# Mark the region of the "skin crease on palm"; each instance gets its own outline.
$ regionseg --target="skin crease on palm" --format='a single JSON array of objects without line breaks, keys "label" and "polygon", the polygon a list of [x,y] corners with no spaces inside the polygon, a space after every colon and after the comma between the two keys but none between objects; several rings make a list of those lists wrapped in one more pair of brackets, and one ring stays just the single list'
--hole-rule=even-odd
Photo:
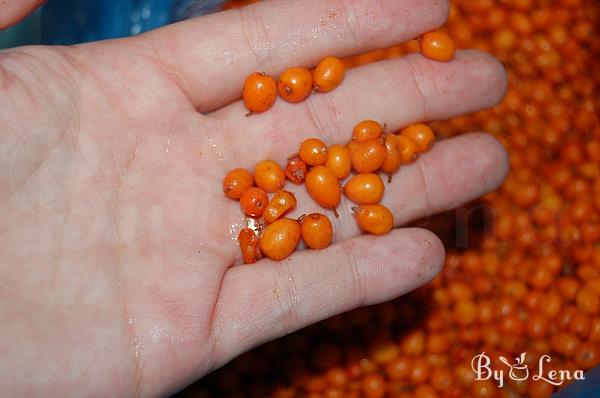
[{"label": "skin crease on palm", "polygon": [[[254,346],[346,310],[392,299],[429,281],[443,264],[443,247],[435,236],[421,229],[397,229],[385,237],[360,236],[346,201],[340,205],[333,246],[320,252],[301,250],[279,264],[266,259],[252,266],[231,267],[241,262],[235,237],[243,222],[237,203],[224,197],[220,183],[228,169],[252,166],[268,157],[282,163],[303,139],[316,135],[329,144],[346,142],[355,123],[370,117],[396,129],[412,122],[447,118],[496,105],[504,95],[507,80],[500,65],[486,54],[461,50],[451,63],[439,63],[414,55],[350,70],[342,86],[329,94],[317,94],[294,106],[279,100],[269,112],[246,118],[240,95],[244,77],[257,70],[276,75],[288,66],[312,66],[327,55],[347,56],[405,41],[444,24],[449,4],[442,0],[275,0],[170,26],[133,38],[68,47],[26,47],[0,51],[0,384],[6,396],[163,396],[178,390]],[[415,164],[401,168],[387,189],[383,203],[393,210],[397,225],[460,205],[498,187],[507,172],[507,156],[499,143],[486,134],[471,134],[439,142]],[[7,27],[30,11],[36,1],[4,1],[0,26]],[[294,214],[318,210],[302,188],[288,186],[295,191],[301,208]]]}]

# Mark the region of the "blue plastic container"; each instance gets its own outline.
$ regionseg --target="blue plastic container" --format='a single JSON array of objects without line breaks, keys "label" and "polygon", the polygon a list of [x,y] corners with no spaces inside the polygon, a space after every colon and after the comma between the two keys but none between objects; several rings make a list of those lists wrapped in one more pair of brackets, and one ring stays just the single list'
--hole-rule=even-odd
[{"label": "blue plastic container", "polygon": [[42,8],[23,22],[12,28],[0,33],[0,48],[11,47],[26,44],[72,44],[135,35],[164,25],[173,22],[216,11],[226,1],[220,0],[50,0]]}]

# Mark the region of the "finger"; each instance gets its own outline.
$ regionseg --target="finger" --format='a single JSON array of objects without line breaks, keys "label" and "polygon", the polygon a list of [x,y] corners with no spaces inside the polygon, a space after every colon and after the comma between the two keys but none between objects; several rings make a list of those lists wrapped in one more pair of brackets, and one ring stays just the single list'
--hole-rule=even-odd
[{"label": "finger", "polygon": [[0,30],[5,29],[17,23],[30,14],[39,6],[47,0],[3,0],[0,5],[2,12],[0,12]]},{"label": "finger", "polygon": [[[508,159],[506,151],[500,142],[492,136],[482,133],[472,133],[437,142],[430,151],[420,156],[413,164],[402,166],[398,172],[394,174],[391,183],[387,183],[387,176],[381,175],[385,185],[385,191],[382,204],[392,210],[396,227],[416,220],[456,208],[496,189],[504,180],[508,172]],[[296,219],[301,215],[316,212],[327,214],[332,222],[334,230],[334,242],[339,242],[356,237],[361,234],[351,209],[355,205],[344,197],[337,209],[340,218],[335,218],[331,211],[320,208],[308,194],[304,185],[296,185],[289,183],[284,188],[293,192],[297,198],[298,208],[285,216]],[[240,251],[235,242],[236,234],[231,241],[230,252],[235,253],[235,261],[241,263]],[[240,213],[232,211],[239,218],[231,221],[231,225],[245,225]],[[236,203],[231,206],[240,206]]]},{"label": "finger", "polygon": [[224,123],[232,136],[223,139],[235,141],[232,158],[239,164],[243,159],[249,166],[258,159],[270,158],[283,162],[288,155],[297,151],[297,146],[304,138],[321,137],[327,144],[344,143],[350,139],[353,126],[362,120],[373,119],[387,124],[388,130],[393,131],[414,122],[445,119],[494,106],[504,97],[507,85],[506,75],[501,64],[487,54],[476,51],[458,52],[454,61],[447,63],[432,61],[416,54],[401,58],[368,65],[350,71],[344,84],[334,91],[326,95],[313,94],[301,104],[289,104],[279,100],[269,112],[245,118],[244,103],[238,102],[212,114]]},{"label": "finger", "polygon": [[229,270],[225,277],[213,321],[213,345],[216,351],[215,356],[222,363],[252,347],[321,320],[357,307],[386,301],[406,293],[431,280],[443,265],[444,249],[439,239],[430,232],[419,229],[401,229],[382,237],[365,236],[339,243],[321,251],[305,251],[296,253],[283,262],[264,260],[253,266],[235,267]]},{"label": "finger", "polygon": [[404,166],[394,175],[391,183],[386,185],[386,191],[382,203],[394,212],[396,225],[402,225],[426,217],[456,208],[498,188],[507,176],[509,168],[507,152],[502,144],[491,135],[482,133],[472,133],[441,141],[435,144],[430,152],[424,154],[412,165]]},{"label": "finger", "polygon": [[334,55],[342,57],[392,45],[411,39],[444,23],[449,11],[448,0],[442,0],[276,0],[260,2],[238,10],[233,10],[172,25],[141,36],[141,40],[147,40],[155,51],[158,58],[178,81],[180,86],[200,111],[207,112],[218,108],[240,97],[244,79],[252,72],[261,71],[276,76],[287,66],[312,66],[325,56]]}]

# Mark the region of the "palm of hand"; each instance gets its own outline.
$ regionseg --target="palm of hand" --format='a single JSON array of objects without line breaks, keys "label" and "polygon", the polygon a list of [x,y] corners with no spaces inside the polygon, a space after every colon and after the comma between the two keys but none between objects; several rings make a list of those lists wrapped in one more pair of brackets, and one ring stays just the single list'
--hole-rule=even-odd
[{"label": "palm of hand", "polygon": [[[228,168],[247,167],[266,156],[283,160],[301,140],[317,131],[341,131],[342,136],[325,136],[326,141],[343,142],[353,117],[378,118],[394,128],[425,116],[439,119],[495,103],[502,96],[503,77],[494,63],[475,54],[466,54],[454,65],[430,67],[424,60],[396,61],[354,73],[336,94],[320,97],[302,108],[278,103],[270,116],[243,117],[243,106],[235,102],[208,116],[197,111],[214,111],[232,100],[231,93],[213,101],[214,91],[190,95],[188,69],[174,64],[162,47],[142,38],[66,48],[22,48],[0,54],[0,120],[3,124],[0,149],[0,319],[8,326],[0,338],[0,355],[14,360],[0,363],[0,374],[30,375],[29,393],[77,391],[77,395],[155,395],[168,393],[215,368],[250,347],[323,318],[357,306],[390,299],[427,281],[438,269],[443,256],[437,240],[421,230],[398,230],[384,238],[353,238],[358,232],[347,212],[335,224],[337,244],[322,253],[300,252],[281,265],[266,260],[257,266],[229,268],[240,259],[234,238],[243,222],[237,204],[224,198],[220,183]],[[457,205],[497,186],[506,171],[504,155],[495,142],[479,135],[440,144],[414,167],[401,171],[386,193],[386,203],[395,213],[397,224]],[[361,106],[351,89],[365,79],[374,91],[388,89],[390,74],[412,72],[416,79],[443,81],[439,76],[455,74],[451,68],[466,68],[466,64],[481,72],[476,78],[485,81],[472,91],[467,80],[436,89],[449,93],[468,89],[475,93],[461,104],[447,105],[454,100],[415,104],[406,91]],[[409,30],[361,46],[349,43],[346,52],[360,51],[416,34]],[[405,114],[397,114],[377,101],[387,100],[406,104]],[[310,63],[331,51],[326,45],[305,59],[281,62]],[[419,83],[410,87],[425,97],[436,97]],[[240,68],[247,74],[259,67],[242,59]],[[463,161],[472,149],[476,151],[475,166]],[[456,172],[442,170],[441,164],[458,164]],[[260,147],[250,139],[235,139],[241,134],[254,135]],[[240,87],[240,76],[234,76],[228,87]],[[306,194],[297,189],[300,204],[309,201]],[[436,79],[418,74],[415,69],[435,74]],[[475,176],[460,176],[474,166]],[[321,33],[326,37],[337,34],[334,29]],[[24,387],[14,383],[14,396]],[[290,130],[294,139],[280,139]],[[300,13],[310,20],[308,8]],[[392,1],[388,8],[404,6]],[[414,114],[423,107],[427,115]],[[228,86],[225,78],[215,82]]]},{"label": "palm of hand", "polygon": [[[15,152],[24,159],[10,172],[2,193],[6,206],[2,214],[3,229],[0,250],[5,266],[1,271],[5,303],[21,303],[8,309],[17,342],[7,349],[19,350],[19,339],[33,339],[45,346],[43,352],[29,352],[38,359],[73,365],[55,370],[75,381],[92,367],[106,377],[117,372],[123,391],[135,392],[142,371],[152,373],[153,365],[179,367],[175,372],[190,378],[182,364],[191,357],[207,366],[193,371],[206,373],[216,361],[211,340],[213,315],[221,281],[228,266],[235,262],[235,245],[223,220],[233,209],[222,197],[220,183],[225,165],[209,137],[211,129],[163,68],[149,56],[146,60],[136,47],[118,44],[110,51],[99,53],[94,48],[77,50],[28,50],[5,57],[5,84],[20,96],[13,99],[15,129],[8,134],[41,135],[33,137],[39,144],[34,153],[26,153],[23,147],[8,148],[7,157]],[[22,83],[29,73],[46,86]],[[27,315],[41,310],[40,319],[30,319]],[[24,364],[35,359],[22,357]],[[59,334],[68,338],[53,340]],[[147,355],[151,362],[140,362]],[[92,392],[101,386],[90,385]]]}]

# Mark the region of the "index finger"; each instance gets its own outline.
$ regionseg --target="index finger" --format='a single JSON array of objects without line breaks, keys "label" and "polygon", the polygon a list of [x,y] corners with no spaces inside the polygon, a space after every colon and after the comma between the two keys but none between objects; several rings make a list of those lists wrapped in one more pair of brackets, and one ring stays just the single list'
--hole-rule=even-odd
[{"label": "index finger", "polygon": [[448,0],[274,0],[260,2],[238,10],[232,10],[172,25],[140,36],[140,40],[147,40],[162,64],[166,67],[197,108],[203,112],[212,111],[241,97],[241,88],[247,75],[257,71],[277,76],[285,67],[298,66],[313,66],[321,59],[330,55],[343,57],[379,48],[383,48],[411,39],[444,23],[449,11]]}]

